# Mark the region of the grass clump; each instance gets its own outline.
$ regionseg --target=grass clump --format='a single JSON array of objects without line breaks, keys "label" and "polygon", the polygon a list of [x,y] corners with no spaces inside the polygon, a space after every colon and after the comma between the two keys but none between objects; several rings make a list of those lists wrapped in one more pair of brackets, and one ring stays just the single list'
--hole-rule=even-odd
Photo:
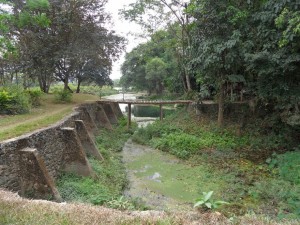
[{"label": "grass clump", "polygon": [[[122,197],[122,193],[127,184],[126,172],[119,153],[122,149],[123,145],[130,135],[127,131],[123,121],[125,119],[121,119],[119,125],[112,130],[102,129],[101,134],[96,139],[96,143],[105,161],[99,161],[89,157],[89,161],[95,174],[93,178],[76,176],[72,174],[63,174],[59,179],[57,185],[63,199],[67,201],[76,201],[90,203],[96,205],[106,205],[113,208],[124,209],[130,209],[135,206],[128,200]],[[112,141],[111,137],[114,137],[116,141]]]}]

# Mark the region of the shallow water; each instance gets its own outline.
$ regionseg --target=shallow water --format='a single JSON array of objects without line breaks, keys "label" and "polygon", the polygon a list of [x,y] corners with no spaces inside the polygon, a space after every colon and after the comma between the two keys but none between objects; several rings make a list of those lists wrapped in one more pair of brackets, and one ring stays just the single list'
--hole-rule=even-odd
[{"label": "shallow water", "polygon": [[[127,170],[128,178],[130,183],[129,188],[123,193],[128,197],[141,199],[145,204],[151,208],[158,210],[190,210],[196,199],[202,191],[207,191],[202,182],[212,178],[205,178],[203,172],[207,173],[207,169],[203,166],[191,166],[183,163],[175,157],[167,153],[134,143],[129,139],[124,146],[122,151],[123,157],[123,161]],[[202,185],[203,189],[199,190]]]}]

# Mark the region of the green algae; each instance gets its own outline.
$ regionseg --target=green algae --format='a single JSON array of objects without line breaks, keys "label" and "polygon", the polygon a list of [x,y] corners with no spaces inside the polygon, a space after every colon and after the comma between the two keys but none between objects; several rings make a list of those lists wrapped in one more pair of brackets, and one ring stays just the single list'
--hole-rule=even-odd
[{"label": "green algae", "polygon": [[153,149],[152,151],[140,154],[126,164],[127,169],[133,172],[135,179],[143,180],[142,181],[139,188],[146,189],[164,196],[168,198],[172,198],[180,203],[190,203],[191,206],[195,201],[195,199],[199,197],[201,193],[213,190],[216,194],[215,197],[223,198],[222,193],[228,186],[228,176],[207,166],[206,164],[194,166],[188,164],[175,158],[174,156]]}]

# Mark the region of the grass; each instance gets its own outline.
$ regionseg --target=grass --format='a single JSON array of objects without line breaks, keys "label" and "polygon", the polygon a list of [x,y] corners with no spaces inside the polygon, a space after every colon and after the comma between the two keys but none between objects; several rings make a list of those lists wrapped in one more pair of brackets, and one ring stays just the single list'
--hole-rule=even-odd
[{"label": "grass", "polygon": [[55,103],[54,99],[54,95],[50,94],[46,95],[46,94],[42,96],[42,105],[36,108],[33,108],[30,113],[26,114],[7,116],[2,116],[0,122],[0,141],[19,136],[23,134],[28,133],[41,128],[46,127],[57,122],[72,112],[73,108],[79,104],[89,101],[94,101],[99,100],[99,97],[93,95],[85,94],[73,94],[72,102],[67,104],[59,104]]},{"label": "grass", "polygon": [[[71,174],[63,174],[58,180],[57,185],[63,199],[70,202],[82,202],[97,205],[105,205],[118,208],[116,204],[120,204],[120,208],[127,204],[130,208],[135,206],[125,199],[120,199],[123,190],[127,185],[127,180],[124,166],[121,160],[120,152],[123,145],[130,135],[130,131],[127,130],[125,119],[122,119],[117,127],[116,125],[113,130],[107,130],[105,129],[101,130],[101,134],[96,138],[96,142],[99,149],[105,160],[101,162],[90,157],[89,161],[95,173],[94,178],[86,177],[82,177]],[[111,137],[114,137],[116,141],[111,141]]]},{"label": "grass", "polygon": [[[285,154],[269,159],[273,151],[281,152],[289,147],[290,143],[286,142],[280,134],[252,134],[250,129],[241,136],[235,133],[236,128],[231,123],[231,127],[220,129],[209,120],[198,120],[195,115],[182,112],[171,116],[162,122],[156,122],[148,127],[139,129],[133,136],[133,140],[142,144],[147,144],[174,155],[179,158],[183,159],[185,173],[177,172],[183,182],[189,183],[185,188],[181,182],[177,184],[167,184],[167,188],[159,187],[166,194],[175,193],[173,197],[180,198],[183,189],[189,190],[189,186],[195,191],[190,195],[181,198],[189,201],[198,191],[199,197],[202,192],[214,191],[217,200],[224,200],[231,203],[221,211],[228,216],[242,215],[250,211],[273,217],[296,219],[300,219],[300,204],[299,165],[299,149],[292,152],[287,151]],[[176,168],[171,169],[163,169],[165,176],[170,177]],[[199,182],[187,178],[191,170],[194,178],[199,178]],[[159,184],[152,188],[157,189]],[[176,165],[179,169],[182,165]],[[176,185],[179,189],[175,190]]]},{"label": "grass", "polygon": [[215,213],[208,213],[200,214],[196,212],[182,213],[178,212],[174,213],[153,213],[137,212],[133,213],[123,212],[116,210],[104,208],[100,206],[95,207],[85,204],[61,204],[52,202],[35,200],[35,201],[20,198],[10,192],[0,191],[0,224],[5,225],[13,224],[16,225],[30,224],[41,225],[54,225],[58,224],[63,225],[67,225],[71,224],[78,225],[100,224],[111,225],[139,225],[143,224],[148,225],[181,225],[186,224],[213,225],[217,224],[222,225],[239,224],[274,225],[296,225],[300,223],[297,221],[290,221],[284,220],[281,222],[275,221],[267,217],[264,217],[253,214],[248,214],[242,217],[234,217],[230,219]]}]

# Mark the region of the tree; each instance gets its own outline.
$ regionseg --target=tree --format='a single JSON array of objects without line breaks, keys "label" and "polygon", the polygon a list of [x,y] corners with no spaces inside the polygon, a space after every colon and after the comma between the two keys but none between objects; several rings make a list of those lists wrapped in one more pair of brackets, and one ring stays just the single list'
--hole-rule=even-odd
[{"label": "tree", "polygon": [[77,91],[79,91],[81,82],[94,82],[102,85],[112,83],[108,76],[111,71],[112,62],[117,59],[124,47],[124,38],[117,35],[113,31],[109,31],[104,25],[111,18],[103,11],[107,0],[90,0],[86,1],[68,0],[59,1],[53,0],[48,1],[44,0],[30,0],[26,1],[18,0],[14,1],[13,9],[15,20],[10,33],[15,41],[22,64],[22,72],[28,73],[32,79],[36,78],[40,85],[41,90],[45,92],[49,91],[50,84],[55,80],[64,82],[64,88],[71,91],[68,85],[69,81],[78,79],[78,86]]},{"label": "tree", "polygon": [[[190,61],[191,57],[190,47],[191,45],[189,29],[190,20],[186,12],[188,4],[183,1],[173,0],[139,0],[134,3],[130,4],[128,8],[122,11],[122,15],[127,19],[131,21],[134,21],[141,25],[142,25],[151,35],[160,29],[169,29],[169,32],[173,32],[173,37],[176,37],[178,48],[176,49],[178,57],[177,58],[177,62],[181,67],[181,73],[183,77],[185,90],[189,92],[192,91],[193,87],[191,81],[193,74],[190,70],[188,66],[188,62]],[[177,28],[174,24],[178,24]],[[178,27],[180,30],[178,33]]]},{"label": "tree", "polygon": [[127,83],[127,86],[132,86],[139,90],[147,90],[150,94],[154,92],[159,93],[166,89],[171,92],[183,93],[182,85],[183,81],[180,75],[180,66],[177,62],[176,45],[176,41],[170,32],[163,30],[159,30],[153,34],[148,42],[141,44],[130,52],[126,54],[125,61],[122,67],[122,84]]},{"label": "tree", "polygon": [[226,91],[226,83],[239,79],[238,80],[244,81],[245,79],[243,71],[244,67],[243,54],[243,32],[247,26],[246,21],[248,14],[245,9],[247,5],[241,3],[237,1],[233,1],[223,0],[219,1],[205,0],[196,0],[188,7],[188,12],[193,16],[194,20],[191,33],[193,46],[192,49],[193,55],[193,59],[191,62],[191,67],[198,73],[198,80],[201,80],[202,84],[214,84],[218,91],[218,103],[219,107],[218,114],[218,125],[222,127],[224,120],[224,107]]},{"label": "tree", "polygon": [[166,63],[161,59],[157,57],[156,57],[147,62],[145,70],[146,70],[146,78],[150,85],[149,85],[152,90],[155,90],[156,94],[162,94],[163,90],[163,84],[164,76],[166,76]]},{"label": "tree", "polygon": [[263,4],[256,13],[254,13],[252,19],[253,29],[249,36],[250,41],[255,48],[247,55],[247,68],[256,78],[255,83],[257,96],[265,105],[267,104],[275,111],[277,115],[280,115],[282,120],[291,125],[300,125],[300,113],[299,109],[300,105],[300,37],[298,28],[299,26],[299,4],[293,1],[280,1],[272,0]]},{"label": "tree", "polygon": [[[28,26],[36,27],[34,28],[37,29],[40,27],[46,27],[49,25],[49,21],[45,14],[40,12],[47,9],[49,5],[48,0],[29,0],[25,2],[23,1],[11,0],[13,1],[1,1],[2,3],[0,21],[1,21],[0,34],[0,50],[1,54],[0,59],[2,62],[2,82],[3,82],[5,74],[15,74],[15,79],[18,83],[18,77],[20,72],[25,68],[25,64],[22,60],[21,56],[22,54],[19,49],[18,46],[20,39],[20,37],[24,32]],[[12,75],[10,81],[12,82],[14,77]]]}]

